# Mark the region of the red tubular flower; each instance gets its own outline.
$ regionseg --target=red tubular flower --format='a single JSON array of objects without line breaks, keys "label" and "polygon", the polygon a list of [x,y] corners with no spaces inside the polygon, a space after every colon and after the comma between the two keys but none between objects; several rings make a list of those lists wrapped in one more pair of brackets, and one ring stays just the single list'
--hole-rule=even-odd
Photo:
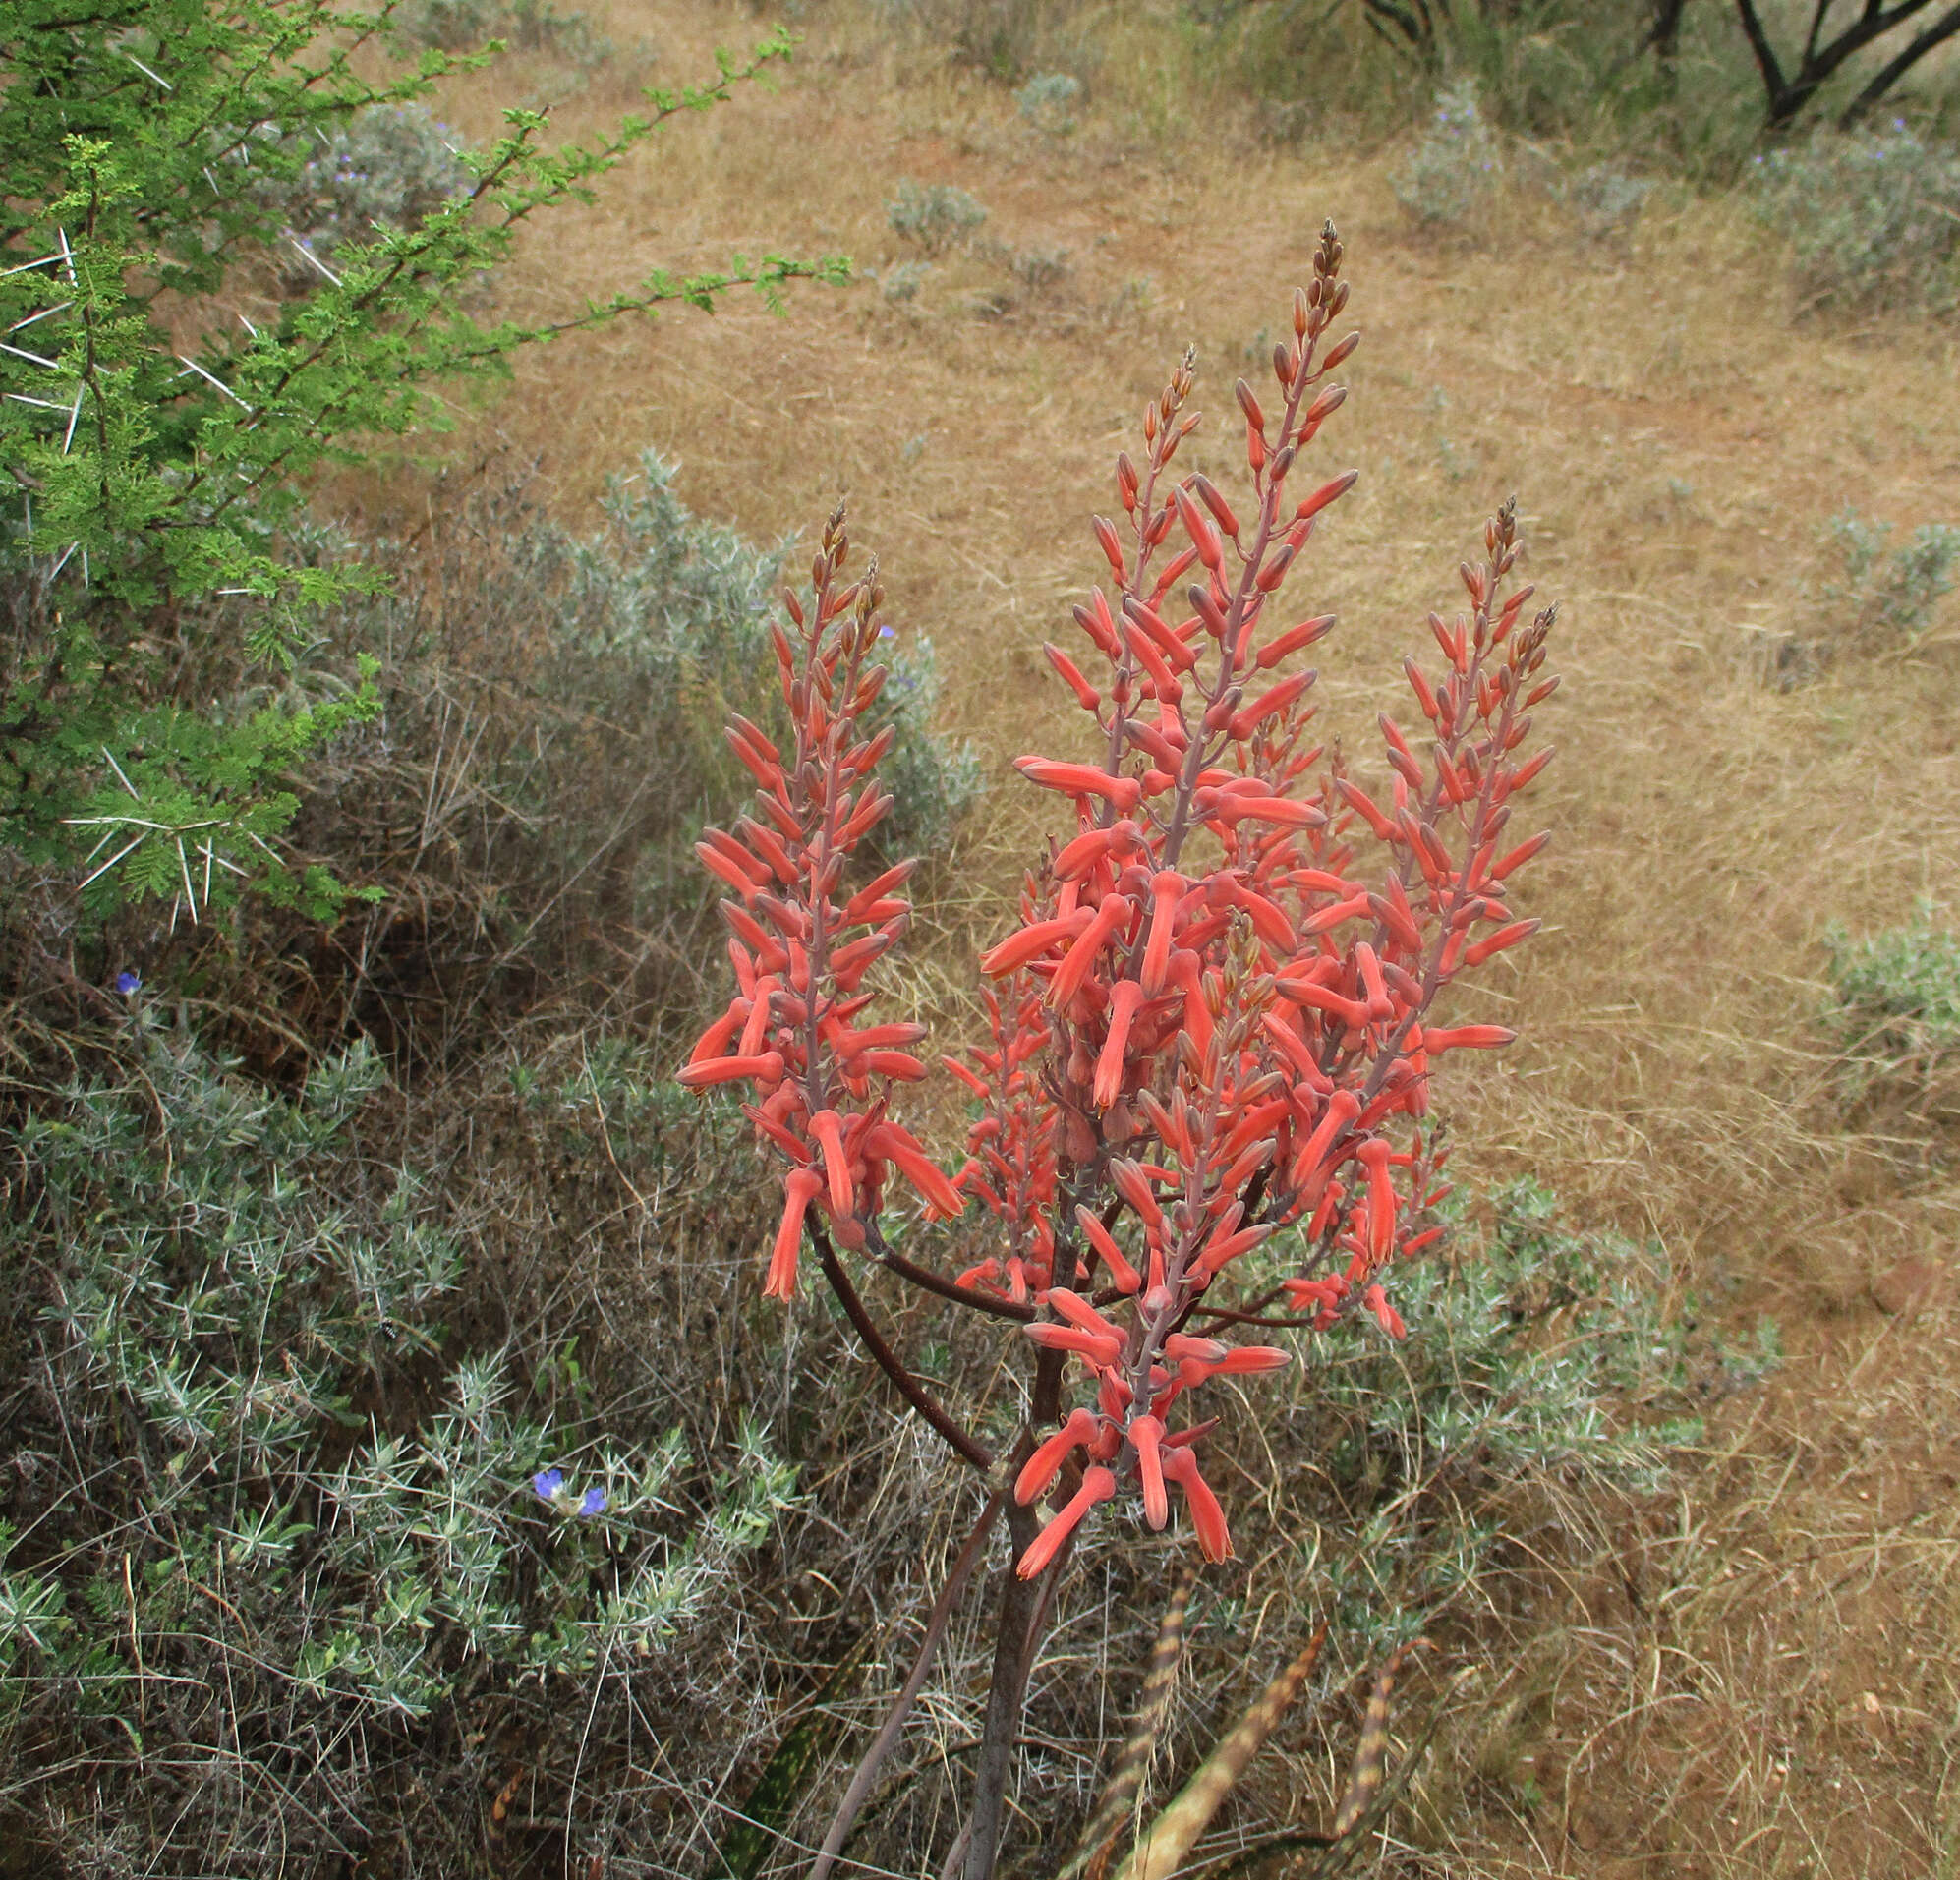
[{"label": "red tubular flower", "polygon": [[836,1111],[827,1109],[817,1112],[808,1119],[809,1133],[820,1147],[828,1176],[830,1205],[834,1215],[838,1218],[847,1217],[854,1209],[854,1183],[843,1142],[843,1120]]},{"label": "red tubular flower", "polygon": [[1017,1476],[1014,1489],[1015,1500],[1023,1506],[1030,1504],[1047,1489],[1074,1449],[1090,1447],[1100,1433],[1100,1422],[1095,1413],[1085,1408],[1076,1408],[1070,1412],[1061,1428],[1037,1447]]},{"label": "red tubular flower", "polygon": [[1097,1062],[1092,1095],[1097,1108],[1107,1110],[1114,1106],[1122,1089],[1125,1054],[1132,1023],[1145,996],[1143,987],[1135,981],[1124,980],[1117,985],[1111,996],[1106,1039]]},{"label": "red tubular flower", "polygon": [[1078,1205],[1076,1211],[1078,1225],[1107,1267],[1113,1282],[1124,1293],[1135,1293],[1141,1289],[1142,1278],[1128,1261],[1101,1222],[1087,1207]]},{"label": "red tubular flower", "polygon": [[1076,1353],[1087,1359],[1096,1369],[1113,1368],[1122,1359],[1124,1347],[1121,1338],[1113,1334],[1102,1334],[1049,1322],[1036,1321],[1022,1327],[1026,1337],[1043,1348]]},{"label": "red tubular flower", "polygon": [[1108,1468],[1093,1464],[1083,1472],[1082,1485],[1073,1498],[1054,1515],[1024,1553],[1017,1567],[1018,1575],[1025,1580],[1034,1579],[1043,1571],[1091,1509],[1115,1496],[1116,1478]]},{"label": "red tubular flower", "polygon": [[1146,1522],[1154,1531],[1161,1531],[1167,1523],[1169,1511],[1162,1446],[1164,1426],[1156,1416],[1145,1413],[1132,1418],[1127,1430],[1128,1439],[1135,1451],[1138,1479],[1142,1493]]},{"label": "red tubular flower", "polygon": [[1094,968],[1102,948],[1126,927],[1134,911],[1127,896],[1113,892],[1103,898],[1095,914],[1076,940],[1051,982],[1048,1001],[1058,1008],[1067,1003]]},{"label": "red tubular flower", "polygon": [[784,1061],[779,1053],[773,1052],[753,1056],[723,1056],[687,1064],[677,1075],[677,1081],[688,1088],[701,1089],[720,1083],[751,1079],[765,1084],[774,1082],[783,1075]]},{"label": "red tubular flower", "polygon": [[1400,1340],[1406,1337],[1406,1326],[1399,1313],[1387,1300],[1383,1287],[1378,1282],[1364,1288],[1361,1295],[1362,1306],[1373,1315],[1386,1333],[1393,1339]]},{"label": "red tubular flower", "polygon": [[738,995],[697,1041],[683,1082],[751,1084],[744,1110],[784,1168],[785,1209],[769,1264],[768,1291],[787,1298],[813,1204],[839,1247],[877,1246],[879,1206],[901,1176],[934,1216],[985,1211],[954,1292],[1025,1325],[1045,1400],[1071,1376],[1090,1397],[1034,1449],[1014,1483],[1023,1504],[1046,1493],[1079,1453],[1083,1480],[1017,1565],[1037,1575],[1131,1469],[1148,1526],[1163,1527],[1178,1483],[1207,1558],[1229,1558],[1232,1538],[1192,1449],[1203,1427],[1168,1427],[1183,1393],[1285,1364],[1287,1352],[1200,1337],[1244,1253],[1287,1228],[1303,1236],[1307,1271],[1282,1282],[1294,1309],[1324,1330],[1363,1310],[1394,1338],[1405,1329],[1382,1283],[1392,1261],[1433,1243],[1436,1158],[1417,1127],[1442,1054],[1509,1043],[1503,1027],[1430,1024],[1437,994],[1535,931],[1506,903],[1543,838],[1504,848],[1514,799],[1543,769],[1528,715],[1556,683],[1541,672],[1551,613],[1528,616],[1513,511],[1499,512],[1463,578],[1469,612],[1430,623],[1441,664],[1404,667],[1419,715],[1414,740],[1389,718],[1354,772],[1311,738],[1315,675],[1283,665],[1333,629],[1331,614],[1275,631],[1283,592],[1324,508],[1354,484],[1352,472],[1301,494],[1287,482],[1345,394],[1328,373],[1353,343],[1328,344],[1347,293],[1331,229],[1274,362],[1278,390],[1264,405],[1245,387],[1248,498],[1171,468],[1193,424],[1189,360],[1146,413],[1143,451],[1119,463],[1120,516],[1095,528],[1111,577],[1074,611],[1089,648],[1048,659],[1097,732],[1092,756],[1019,758],[1023,777],[1069,800],[1069,822],[1027,881],[1016,923],[983,955],[989,1036],[950,1068],[977,1105],[952,1182],[885,1106],[924,1072],[918,1028],[869,1018],[876,971],[906,923],[905,864],[862,882],[853,849],[891,808],[875,769],[892,738],[864,716],[879,694],[875,576],[845,587],[840,518],[816,556],[813,598],[773,631],[789,732],[778,742],[739,720],[730,741],[759,785],[753,817],[702,837],[702,864],[730,889],[723,910]]},{"label": "red tubular flower", "polygon": [[766,1295],[785,1300],[793,1299],[796,1289],[798,1258],[805,1214],[810,1203],[823,1190],[823,1180],[812,1170],[800,1168],[791,1171],[784,1179],[785,1205],[773,1249],[764,1290]]},{"label": "red tubular flower", "polygon": [[866,1152],[894,1164],[926,1201],[944,1218],[956,1218],[964,1209],[957,1190],[912,1136],[900,1126],[887,1121],[874,1125],[866,1137]]},{"label": "red tubular flower", "polygon": [[1207,1560],[1217,1565],[1233,1557],[1233,1548],[1224,1512],[1214,1494],[1199,1472],[1195,1456],[1188,1447],[1181,1447],[1167,1451],[1163,1457],[1163,1473],[1182,1487],[1201,1550]]},{"label": "red tubular flower", "polygon": [[1367,1195],[1368,1248],[1371,1259],[1377,1264],[1386,1259],[1393,1244],[1396,1216],[1396,1200],[1389,1170],[1390,1144],[1377,1138],[1362,1145],[1357,1155],[1367,1172],[1368,1190]]},{"label": "red tubular flower", "polygon": [[1034,757],[1023,757],[1015,760],[1015,769],[1041,786],[1070,795],[1102,797],[1125,814],[1135,811],[1141,797],[1141,789],[1135,779],[1111,775],[1089,765],[1055,762]]},{"label": "red tubular flower", "polygon": [[1431,1055],[1454,1049],[1494,1049],[1506,1046],[1515,1041],[1517,1034],[1507,1028],[1491,1025],[1468,1025],[1452,1028],[1428,1027],[1423,1032],[1423,1048]]},{"label": "red tubular flower", "polygon": [[1074,938],[1087,928],[1092,918],[1086,909],[1036,923],[1009,937],[981,956],[981,970],[991,977],[1004,977],[1057,944]]}]

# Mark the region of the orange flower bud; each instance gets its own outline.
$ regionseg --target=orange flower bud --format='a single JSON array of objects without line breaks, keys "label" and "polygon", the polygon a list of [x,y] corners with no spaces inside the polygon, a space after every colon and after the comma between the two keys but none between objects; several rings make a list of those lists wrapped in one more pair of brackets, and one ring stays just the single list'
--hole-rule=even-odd
[{"label": "orange flower bud", "polygon": [[1046,643],[1043,650],[1052,666],[1069,687],[1084,710],[1093,712],[1098,712],[1101,702],[1101,695],[1088,681],[1071,659],[1052,643]]}]

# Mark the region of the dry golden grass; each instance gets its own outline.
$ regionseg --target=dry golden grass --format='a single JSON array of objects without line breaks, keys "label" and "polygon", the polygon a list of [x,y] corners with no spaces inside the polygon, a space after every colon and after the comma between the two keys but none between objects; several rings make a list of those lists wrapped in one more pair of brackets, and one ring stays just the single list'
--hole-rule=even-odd
[{"label": "dry golden grass", "polygon": [[[508,303],[528,316],[660,265],[710,264],[732,251],[847,252],[881,272],[902,256],[883,211],[899,176],[959,183],[990,206],[993,240],[1070,252],[1064,281],[1005,306],[1006,270],[970,256],[937,265],[907,302],[866,279],[844,290],[798,289],[784,320],[747,305],[608,330],[541,352],[454,442],[538,453],[552,500],[573,515],[647,444],[681,459],[683,498],[761,537],[815,524],[844,487],[905,629],[930,632],[946,668],[948,729],[976,739],[998,780],[1015,752],[1069,732],[1038,653],[1098,568],[1085,514],[1110,503],[1109,461],[1185,340],[1195,339],[1215,412],[1284,306],[1324,215],[1342,226],[1365,338],[1325,463],[1365,473],[1294,586],[1302,609],[1338,606],[1346,622],[1322,661],[1325,720],[1364,749],[1375,710],[1402,707],[1395,671],[1489,507],[1519,491],[1541,588],[1564,599],[1556,764],[1537,803],[1559,841],[1528,894],[1548,930],[1476,998],[1520,1025],[1524,1042],[1452,1107],[1477,1175],[1530,1171],[1585,1219],[1659,1236],[1709,1313],[1775,1317],[1789,1355],[1772,1384],[1721,1407],[1675,1505],[1607,1559],[1548,1576],[1539,1635],[1516,1640],[1414,1818],[1444,1844],[1405,1869],[1467,1875],[1950,1875],[1960,1870],[1960,1800],[1954,1796],[1960,1361],[1949,1296],[1916,1319],[1874,1309],[1870,1282],[1908,1253],[1949,1260],[1958,1193],[1907,1181],[1883,1143],[1853,1137],[1831,1107],[1828,1055],[1815,1029],[1824,924],[1876,929],[1954,879],[1960,848],[1952,614],[1917,656],[1839,662],[1820,683],[1785,691],[1763,682],[1781,636],[1828,631],[1813,599],[1818,525],[1848,503],[1906,525],[1952,515],[1960,459],[1953,330],[1801,326],[1763,240],[1723,203],[1663,196],[1619,246],[1585,241],[1545,199],[1508,200],[1482,247],[1445,248],[1412,239],[1386,184],[1389,154],[1263,151],[1181,79],[1150,23],[1125,25],[1124,83],[1066,145],[1036,138],[1004,93],[881,41],[875,19],[822,10],[782,85],[685,123],[605,185],[599,207],[529,237]],[[972,903],[946,918],[954,940],[1009,885],[1034,814],[1004,786],[965,859]],[[663,83],[701,72],[728,15],[692,0],[655,22]],[[559,109],[561,130],[599,122],[630,100],[628,60]],[[444,108],[479,136],[513,89],[509,69],[467,82]],[[921,998],[951,1004],[962,970],[950,946],[921,973]],[[606,23],[622,46],[649,28],[622,5]],[[1231,467],[1223,430],[1198,462]]]}]

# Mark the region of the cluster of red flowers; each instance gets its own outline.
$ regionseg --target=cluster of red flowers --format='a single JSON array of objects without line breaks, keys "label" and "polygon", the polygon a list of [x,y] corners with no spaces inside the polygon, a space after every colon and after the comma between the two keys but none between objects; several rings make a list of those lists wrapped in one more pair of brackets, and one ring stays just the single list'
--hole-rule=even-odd
[{"label": "cluster of red flowers", "polygon": [[832,518],[812,569],[813,601],[807,614],[792,595],[786,600],[802,646],[776,626],[773,640],[796,746],[790,760],[760,728],[737,715],[727,733],[732,749],[756,779],[762,818],[743,818],[733,834],[710,829],[696,848],[703,865],[736,891],[721,904],[738,992],[725,1013],[705,1032],[678,1079],[691,1088],[747,1080],[760,1101],[742,1107],[762,1136],[788,1159],[785,1206],[764,1287],[771,1296],[793,1298],[806,1212],[818,1206],[839,1244],[856,1249],[880,1212],[887,1168],[894,1166],[934,1209],[954,1216],[964,1203],[913,1136],[887,1115],[889,1084],[920,1080],[926,1067],[905,1049],[923,1039],[924,1027],[911,1023],[857,1025],[874,996],[860,990],[867,971],[902,934],[910,908],[899,892],[916,864],[903,862],[847,892],[843,877],[854,849],[890,811],[892,798],[876,789],[874,770],[892,742],[892,729],[862,738],[858,728],[881,691],[887,672],[866,660],[879,632],[876,564],[854,585],[838,581],[848,548],[841,505]]},{"label": "cluster of red flowers", "polygon": [[[1430,732],[1427,759],[1383,715],[1389,786],[1370,795],[1308,738],[1314,671],[1282,668],[1335,625],[1326,614],[1275,627],[1276,597],[1323,512],[1355,483],[1353,472],[1292,495],[1295,467],[1346,394],[1325,380],[1358,336],[1321,348],[1348,298],[1331,226],[1272,364],[1277,389],[1271,418],[1243,380],[1237,387],[1253,496],[1243,519],[1205,475],[1173,476],[1195,370],[1190,355],[1143,418],[1144,462],[1118,459],[1124,524],[1094,524],[1111,579],[1074,611],[1102,676],[1052,645],[1048,658],[1096,727],[1096,761],[1020,758],[1021,774],[1071,803],[1074,830],[1028,879],[1018,928],[985,954],[993,1037],[969,1066],[946,1060],[981,1103],[964,1168],[950,1185],[872,1090],[920,1076],[913,1026],[856,1028],[864,970],[893,943],[906,915],[894,870],[846,894],[844,857],[883,811],[869,778],[883,743],[855,730],[878,686],[862,662],[875,635],[876,581],[840,590],[841,525],[827,535],[800,653],[778,640],[797,754],[786,764],[754,726],[737,725],[735,747],[757,775],[766,823],[705,840],[702,858],[738,891],[727,910],[740,996],[698,1048],[685,1080],[753,1079],[761,1100],[749,1112],[792,1165],[769,1291],[788,1296],[806,1210],[818,1206],[842,1244],[865,1245],[889,1163],[947,1217],[975,1202],[999,1223],[997,1248],[943,1289],[1006,1305],[1042,1351],[1080,1360],[1091,1400],[1023,1441],[1013,1492],[1024,1505],[1058,1487],[1059,1506],[1019,1566],[1041,1573],[1091,1509],[1133,1479],[1149,1525],[1162,1528],[1177,1484],[1207,1557],[1231,1553],[1224,1514],[1197,1467],[1204,1423],[1171,1427],[1182,1395],[1214,1377],[1275,1368],[1288,1354],[1207,1335],[1285,1304],[1322,1330],[1358,1309],[1402,1337],[1383,1272],[1435,1239],[1441,1155],[1421,1130],[1433,1058],[1509,1042],[1501,1027],[1426,1023],[1442,989],[1535,930],[1507,906],[1508,882],[1546,838],[1506,845],[1513,801],[1550,755],[1523,756],[1535,707],[1558,683],[1539,676],[1553,610],[1526,619],[1529,586],[1508,587],[1521,547],[1509,506],[1486,526],[1483,562],[1461,568],[1470,610],[1451,624],[1432,615],[1441,670],[1405,669]],[[1222,1275],[1282,1229],[1293,1229],[1305,1265],[1228,1313],[1214,1302]]]}]

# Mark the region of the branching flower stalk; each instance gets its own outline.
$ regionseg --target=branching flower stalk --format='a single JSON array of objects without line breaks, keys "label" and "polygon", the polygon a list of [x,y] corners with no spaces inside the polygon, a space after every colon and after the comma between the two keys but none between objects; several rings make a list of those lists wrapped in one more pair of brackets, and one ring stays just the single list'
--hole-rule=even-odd
[{"label": "branching flower stalk", "polygon": [[[944,1060],[978,1102],[963,1168],[951,1180],[890,1111],[893,1088],[924,1079],[920,1025],[874,1021],[872,972],[904,932],[906,864],[860,882],[851,855],[888,807],[874,773],[890,735],[864,729],[880,686],[877,565],[850,584],[841,508],[775,643],[796,745],[787,755],[740,718],[728,735],[757,780],[760,814],[702,839],[702,862],[724,882],[736,997],[700,1040],[681,1081],[750,1086],[749,1118],[781,1161],[784,1206],[764,1290],[790,1302],[805,1239],[877,1363],[960,1456],[1005,1489],[1016,1563],[1002,1590],[993,1685],[958,1868],[971,1880],[993,1873],[1025,1680],[1062,1567],[1095,1510],[1132,1488],[1148,1527],[1163,1530],[1181,1501],[1207,1561],[1232,1556],[1228,1514],[1203,1473],[1203,1386],[1286,1365],[1290,1351],[1216,1336],[1243,1323],[1326,1331],[1359,1313],[1400,1339],[1390,1270],[1435,1243],[1445,1151],[1427,1120],[1434,1060],[1511,1042],[1500,1026],[1435,1022],[1436,1001],[1458,979],[1530,936],[1539,923],[1513,915],[1510,883],[1548,838],[1510,839],[1514,804],[1551,755],[1528,754],[1554,608],[1529,615],[1513,505],[1486,523],[1481,560],[1460,566],[1468,611],[1429,620],[1442,663],[1404,669],[1428,732],[1426,756],[1383,713],[1387,789],[1365,790],[1309,732],[1315,672],[1289,664],[1335,627],[1328,613],[1278,625],[1277,598],[1323,512],[1355,484],[1353,471],[1296,488],[1300,462],[1347,394],[1330,376],[1359,340],[1329,337],[1347,303],[1342,245],[1328,224],[1273,363],[1274,412],[1239,382],[1251,494],[1243,517],[1207,476],[1177,472],[1178,448],[1196,427],[1192,354],[1143,415],[1143,460],[1116,464],[1124,523],[1094,522],[1110,579],[1073,611],[1101,677],[1055,645],[1047,657],[1096,730],[1093,761],[1024,755],[1016,769],[1071,806],[1071,829],[1025,879],[1017,927],[983,955],[990,1036],[965,1061]],[[1032,1348],[1021,1432],[998,1460],[918,1380],[874,1324],[839,1252],[886,1266],[929,1292],[1015,1322]],[[993,1249],[951,1280],[893,1251],[879,1225],[894,1169],[923,1201],[928,1222],[991,1218]],[[1285,1229],[1303,1253],[1296,1271],[1246,1296],[1239,1262]]]}]

